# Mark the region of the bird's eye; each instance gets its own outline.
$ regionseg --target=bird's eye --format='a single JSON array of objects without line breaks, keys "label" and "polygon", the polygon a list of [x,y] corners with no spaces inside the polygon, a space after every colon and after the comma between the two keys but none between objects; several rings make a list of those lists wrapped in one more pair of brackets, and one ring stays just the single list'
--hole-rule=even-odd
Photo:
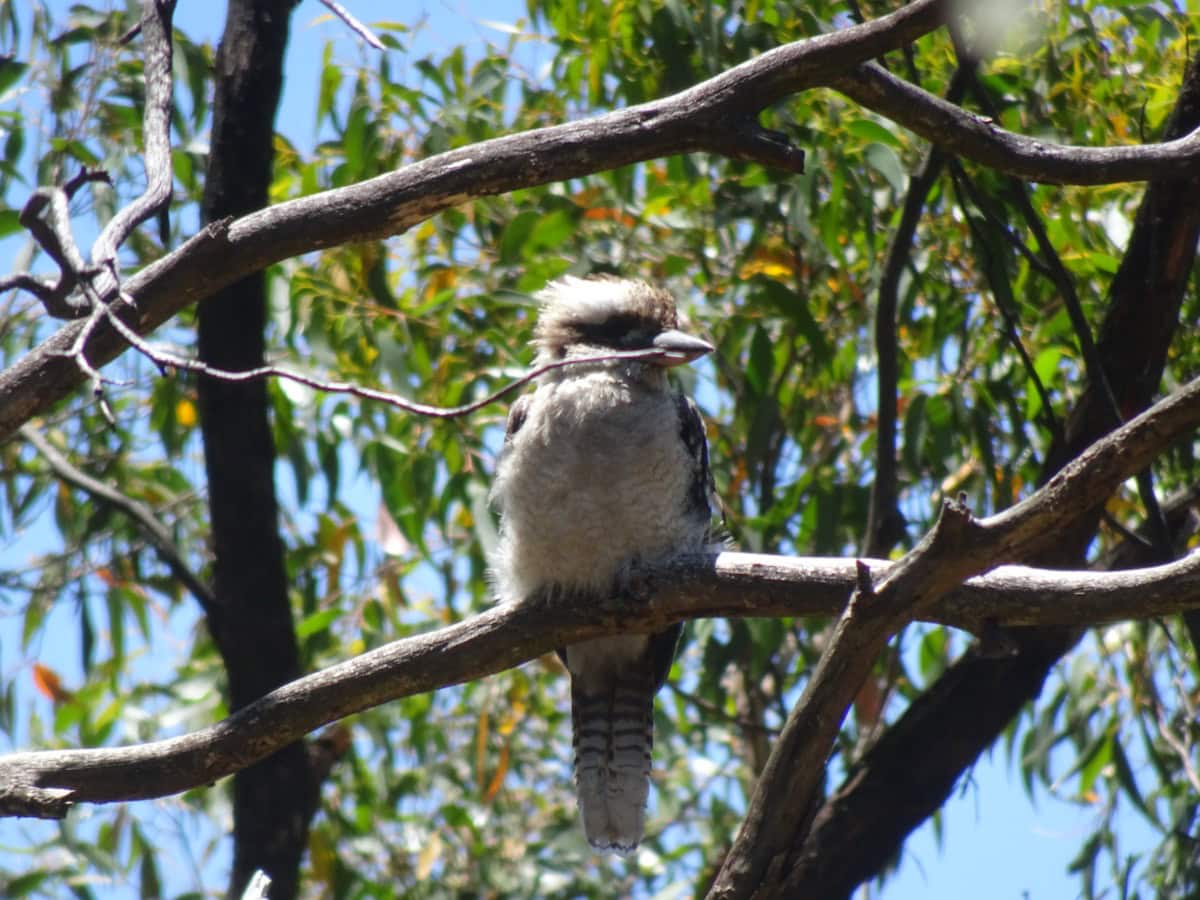
[{"label": "bird's eye", "polygon": [[637,329],[625,333],[618,342],[622,348],[629,349],[643,348],[648,346],[651,339],[650,335],[641,329]]}]

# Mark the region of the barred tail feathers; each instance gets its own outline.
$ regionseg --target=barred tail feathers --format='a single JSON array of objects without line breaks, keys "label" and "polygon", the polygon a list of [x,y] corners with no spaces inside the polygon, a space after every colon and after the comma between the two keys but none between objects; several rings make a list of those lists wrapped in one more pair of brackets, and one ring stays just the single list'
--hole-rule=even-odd
[{"label": "barred tail feathers", "polygon": [[583,827],[589,843],[596,849],[626,855],[634,851],[643,836],[653,741],[653,700],[656,686],[648,660],[643,658],[622,672],[613,672],[599,684],[592,678],[585,689],[580,678],[572,678],[572,713],[575,755],[575,777]]}]

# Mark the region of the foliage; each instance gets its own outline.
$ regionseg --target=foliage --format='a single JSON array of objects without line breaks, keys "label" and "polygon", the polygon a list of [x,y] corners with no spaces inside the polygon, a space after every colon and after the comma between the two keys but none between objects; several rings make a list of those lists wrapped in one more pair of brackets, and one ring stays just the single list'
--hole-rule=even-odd
[{"label": "foliage", "polygon": [[[278,356],[314,371],[452,406],[493,390],[529,362],[530,293],[559,274],[617,270],[668,285],[719,349],[694,378],[732,537],[747,551],[833,555],[854,553],[863,540],[876,446],[874,295],[905,191],[925,149],[909,134],[827,90],[794,96],[765,118],[810,154],[803,177],[703,155],[670,158],[482,201],[448,212],[389,242],[340,247],[272,269],[270,340]],[[351,753],[332,772],[310,840],[307,878],[314,896],[687,894],[699,888],[735,830],[772,730],[780,727],[822,645],[823,621],[695,622],[658,707],[651,840],[629,864],[594,859],[579,836],[570,784],[566,683],[556,659],[356,716]],[[1002,509],[1031,490],[1051,439],[1081,387],[1084,361],[1058,288],[1044,274],[1024,195],[1071,276],[1094,328],[1142,191],[1130,184],[1088,189],[1023,185],[974,165],[955,163],[934,183],[900,284],[900,477],[907,546],[924,533],[942,497],[963,492],[979,514]],[[529,23],[477,57],[460,47],[414,59],[407,26],[378,24],[388,52],[349,65],[329,50],[319,64],[318,145],[307,150],[285,122],[278,136],[273,202],[349,184],[452,147],[666,95],[780,44],[848,23],[858,3],[630,4],[529,0]],[[495,534],[485,498],[504,410],[495,406],[467,421],[432,421],[279,383],[270,386],[292,593],[305,665],[317,668],[383,642],[458,620],[488,605],[484,554]],[[194,604],[127,518],[57,481],[27,444],[0,446],[2,601],[19,648],[9,647],[0,726],[11,747],[108,745],[176,733],[220,717],[222,674]],[[1198,889],[1193,840],[1198,803],[1196,654],[1176,622],[1142,622],[1100,630],[1062,663],[1058,678],[1007,737],[1027,789],[1095,809],[1096,828],[1073,861],[1085,896],[1185,896]],[[18,14],[12,1],[0,3],[2,164],[0,230],[17,247],[16,212],[33,186],[60,180],[82,164],[108,168],[117,187],[94,186],[75,212],[83,236],[139,187],[140,63],[135,48],[115,42],[135,20],[129,10]],[[1155,139],[1174,99],[1195,24],[1171,5],[1085,1],[1038,6],[1036,28],[982,63],[976,108],[1018,133],[1093,146]],[[80,467],[156,510],[198,572],[209,566],[194,386],[128,354],[105,373],[132,383],[107,389],[117,426],[108,427],[90,395],[77,397],[37,426]],[[144,896],[198,888],[155,851],[164,821],[185,823],[199,868],[221,864],[226,801],[217,788],[164,803],[90,812],[2,856],[4,896],[91,894],[90,880],[138,881]],[[203,175],[212,50],[176,34],[175,201],[165,242],[147,228],[126,248],[125,268],[136,271],[193,230]],[[845,726],[833,772],[843,771],[882,720],[891,720],[964,649],[962,638],[937,629],[904,634],[881,672],[879,695]],[[52,330],[28,296],[3,298],[0,351],[7,366]],[[945,93],[957,58],[941,33],[889,62],[934,93]],[[1128,854],[1116,823],[1126,808],[1147,819],[1162,840],[1150,854]],[[1171,349],[1166,388],[1200,370],[1200,340],[1186,328]],[[1196,482],[1195,460],[1184,446],[1154,470],[1163,496]],[[1112,521],[1136,528],[1143,510],[1132,489],[1109,504]],[[191,344],[188,315],[155,337]],[[1109,527],[1090,550],[1098,558],[1124,538]],[[522,67],[532,43],[549,64],[536,75]],[[1194,286],[1182,321],[1200,316]]]}]

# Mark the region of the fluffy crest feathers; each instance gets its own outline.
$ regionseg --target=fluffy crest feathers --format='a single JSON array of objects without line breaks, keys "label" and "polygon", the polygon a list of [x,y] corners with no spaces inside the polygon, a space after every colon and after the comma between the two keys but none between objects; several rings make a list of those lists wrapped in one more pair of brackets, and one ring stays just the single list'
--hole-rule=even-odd
[{"label": "fluffy crest feathers", "polygon": [[615,346],[619,339],[634,334],[651,335],[678,328],[678,318],[674,298],[666,291],[642,281],[603,276],[583,278],[566,276],[549,284],[536,295],[541,304],[535,335],[535,343],[545,359],[563,358],[569,346]]}]

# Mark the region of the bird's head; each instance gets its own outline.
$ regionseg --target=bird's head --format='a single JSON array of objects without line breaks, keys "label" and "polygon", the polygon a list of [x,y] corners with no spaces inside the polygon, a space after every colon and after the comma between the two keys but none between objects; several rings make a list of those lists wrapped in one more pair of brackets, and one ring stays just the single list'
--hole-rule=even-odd
[{"label": "bird's head", "polygon": [[659,351],[641,361],[659,370],[691,362],[715,349],[711,344],[680,329],[675,302],[669,292],[640,281],[606,277],[579,278],[568,276],[550,283],[536,296],[542,304],[535,333],[535,343],[539,350],[538,362],[543,364],[575,357],[596,356],[617,351]]}]

